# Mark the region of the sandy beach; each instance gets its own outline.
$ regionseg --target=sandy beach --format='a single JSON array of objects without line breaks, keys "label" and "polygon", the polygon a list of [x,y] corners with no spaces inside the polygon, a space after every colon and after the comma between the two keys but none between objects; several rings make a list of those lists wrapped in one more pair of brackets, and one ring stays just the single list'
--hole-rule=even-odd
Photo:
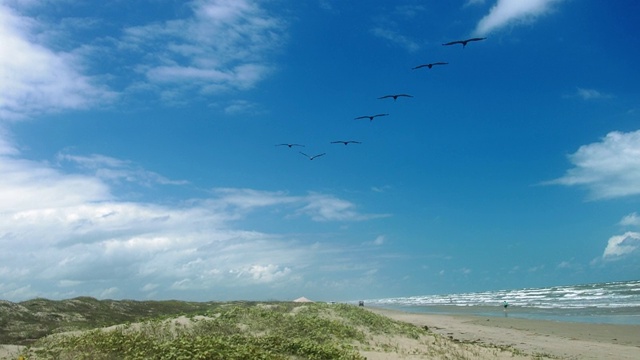
[{"label": "sandy beach", "polygon": [[537,355],[541,358],[578,359],[640,359],[640,325],[617,325],[561,322],[504,317],[494,317],[463,315],[437,315],[412,313],[369,307],[370,311],[401,321],[411,323],[422,327],[426,326],[432,331],[453,340],[465,342],[472,342],[489,345],[510,346],[532,356]]}]

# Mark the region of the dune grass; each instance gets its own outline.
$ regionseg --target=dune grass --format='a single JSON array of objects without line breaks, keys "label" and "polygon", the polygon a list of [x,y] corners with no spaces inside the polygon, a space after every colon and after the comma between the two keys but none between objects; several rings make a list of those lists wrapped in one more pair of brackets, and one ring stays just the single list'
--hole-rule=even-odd
[{"label": "dune grass", "polygon": [[115,327],[68,334],[58,334],[41,339],[25,350],[22,355],[29,359],[251,359],[316,359],[359,360],[363,359],[358,350],[363,344],[367,345],[371,334],[401,335],[416,338],[426,333],[423,329],[384,317],[355,306],[343,304],[326,304],[269,303],[265,304],[226,304],[196,315],[174,319],[158,318],[140,323],[120,325]]}]

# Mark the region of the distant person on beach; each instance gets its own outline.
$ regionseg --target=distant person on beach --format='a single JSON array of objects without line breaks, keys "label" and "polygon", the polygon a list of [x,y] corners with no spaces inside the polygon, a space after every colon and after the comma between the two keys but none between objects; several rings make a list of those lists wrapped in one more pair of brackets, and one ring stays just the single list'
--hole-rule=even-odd
[{"label": "distant person on beach", "polygon": [[507,301],[504,301],[503,304],[504,311],[507,311],[507,309],[509,305]]}]

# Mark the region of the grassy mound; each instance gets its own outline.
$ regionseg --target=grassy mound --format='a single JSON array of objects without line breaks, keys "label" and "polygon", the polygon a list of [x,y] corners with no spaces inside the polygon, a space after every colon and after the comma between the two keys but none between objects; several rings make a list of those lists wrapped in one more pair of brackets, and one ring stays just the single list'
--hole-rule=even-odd
[{"label": "grassy mound", "polygon": [[100,300],[90,297],[78,297],[73,299],[61,300],[52,300],[39,298],[17,303],[0,300],[0,344],[8,344],[27,345],[40,338],[54,333],[77,330],[85,330],[130,322],[135,322],[162,316],[201,313],[223,303],[207,302],[163,301]]},{"label": "grassy mound", "polygon": [[426,334],[425,330],[378,315],[358,307],[344,304],[250,303],[229,303],[216,306],[208,311],[172,319],[158,318],[140,323],[122,325],[82,332],[59,334],[42,338],[24,351],[23,355],[29,359],[223,359],[227,360],[242,359],[331,359],[356,360],[365,359],[358,351],[368,345],[375,335],[401,336],[416,339]]}]

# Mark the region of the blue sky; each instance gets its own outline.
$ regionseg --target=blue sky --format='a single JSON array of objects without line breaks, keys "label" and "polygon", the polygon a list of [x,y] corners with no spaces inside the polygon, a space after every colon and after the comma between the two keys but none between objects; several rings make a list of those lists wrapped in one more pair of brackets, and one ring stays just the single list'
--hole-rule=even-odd
[{"label": "blue sky", "polygon": [[[92,1],[0,0],[0,277],[0,298],[15,301],[36,297],[65,298],[86,295],[104,298],[209,300],[310,298],[317,300],[339,300],[450,293],[635,279],[640,275],[640,51],[640,3],[635,1],[555,0],[366,1],[202,0]],[[472,37],[487,37],[464,47],[441,44]],[[412,98],[378,99],[387,94],[409,93]],[[417,65],[435,62],[449,64],[412,70]],[[390,115],[369,120],[355,117],[382,113]],[[361,144],[331,144],[338,140],[355,140]],[[326,154],[311,161],[301,154]],[[274,146],[283,143],[299,143],[305,147]]]}]

